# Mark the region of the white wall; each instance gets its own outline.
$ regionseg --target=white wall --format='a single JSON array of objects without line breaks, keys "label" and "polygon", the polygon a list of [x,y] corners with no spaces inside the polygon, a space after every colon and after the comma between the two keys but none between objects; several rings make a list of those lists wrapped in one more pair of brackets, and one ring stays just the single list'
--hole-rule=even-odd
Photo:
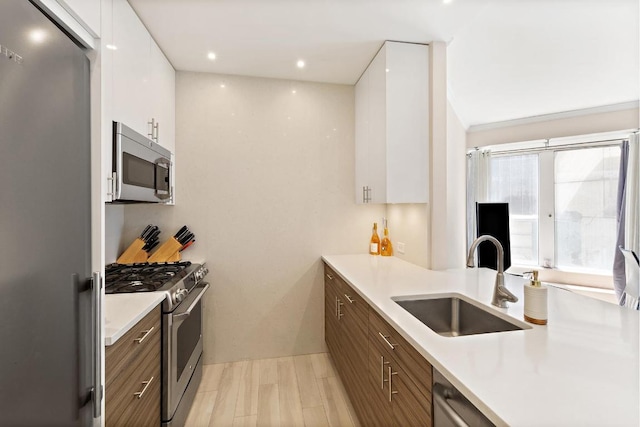
[{"label": "white wall", "polygon": [[464,268],[466,260],[466,175],[466,132],[464,127],[450,103],[447,103],[447,219],[447,252],[448,268]]},{"label": "white wall", "polygon": [[325,350],[323,331],[323,276],[320,256],[324,253],[366,253],[372,225],[385,214],[385,205],[357,205],[353,203],[354,161],[354,86],[322,84],[222,75],[178,72],[176,82],[176,109],[177,201],[177,206],[130,205],[124,206],[124,237],[120,244],[121,251],[149,222],[161,226],[163,241],[185,223],[196,233],[196,243],[183,254],[192,261],[207,261],[210,271],[208,278],[213,287],[205,298],[205,363],[211,363],[316,352]]},{"label": "white wall", "polygon": [[[388,204],[386,210],[390,238],[394,247],[394,256],[417,265],[428,268],[430,259],[429,218],[429,209],[428,204]],[[402,254],[398,252],[398,242],[405,243],[405,253]]]}]

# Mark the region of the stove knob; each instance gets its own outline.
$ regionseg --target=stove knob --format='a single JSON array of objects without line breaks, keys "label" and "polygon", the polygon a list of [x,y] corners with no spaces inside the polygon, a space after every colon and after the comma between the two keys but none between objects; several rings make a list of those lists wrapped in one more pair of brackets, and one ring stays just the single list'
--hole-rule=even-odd
[{"label": "stove knob", "polygon": [[174,301],[176,304],[184,300],[185,298],[188,294],[189,293],[188,290],[184,289],[180,289],[178,290],[177,290],[174,296]]}]

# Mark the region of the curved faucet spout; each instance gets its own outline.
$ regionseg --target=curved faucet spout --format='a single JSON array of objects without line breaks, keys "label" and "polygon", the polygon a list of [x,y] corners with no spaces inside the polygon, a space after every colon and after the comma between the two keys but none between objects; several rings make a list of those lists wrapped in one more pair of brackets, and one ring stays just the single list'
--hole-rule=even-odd
[{"label": "curved faucet spout", "polygon": [[472,244],[467,259],[467,267],[472,269],[475,265],[474,260],[474,254],[479,244],[485,241],[489,241],[496,247],[497,255],[497,272],[493,295],[492,304],[501,308],[508,308],[507,301],[514,303],[518,301],[518,298],[507,289],[504,284],[504,249],[500,242],[492,236],[488,235],[482,235],[475,240]]}]

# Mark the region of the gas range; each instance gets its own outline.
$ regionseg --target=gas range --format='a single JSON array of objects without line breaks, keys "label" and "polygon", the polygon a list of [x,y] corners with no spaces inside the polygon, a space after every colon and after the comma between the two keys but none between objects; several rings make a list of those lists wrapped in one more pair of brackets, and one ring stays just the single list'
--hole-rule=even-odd
[{"label": "gas range", "polygon": [[163,303],[163,312],[172,312],[189,293],[207,274],[208,270],[205,264],[194,264],[188,262],[158,263],[123,264],[110,264],[105,267],[105,294],[144,292],[165,292],[167,297]]}]

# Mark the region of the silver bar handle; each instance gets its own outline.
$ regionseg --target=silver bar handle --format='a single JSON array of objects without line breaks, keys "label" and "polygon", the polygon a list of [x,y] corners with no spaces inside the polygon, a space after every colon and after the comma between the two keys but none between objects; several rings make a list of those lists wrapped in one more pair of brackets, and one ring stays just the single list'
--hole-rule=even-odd
[{"label": "silver bar handle", "polygon": [[339,298],[337,298],[337,302],[338,306],[337,305],[338,313],[337,312],[338,321],[341,317],[345,316],[344,315],[341,310],[341,306],[342,306],[345,304],[341,302]]},{"label": "silver bar handle", "polygon": [[326,277],[330,280],[333,280],[334,277],[330,274],[328,273],[326,273]]},{"label": "silver bar handle", "polygon": [[384,335],[380,332],[378,332],[379,335],[391,349],[391,350],[395,350],[395,345],[397,345],[398,344],[393,344],[388,340],[389,336],[386,336]]},{"label": "silver bar handle", "polygon": [[151,118],[151,121],[147,122],[147,124],[151,126],[150,127],[151,132],[147,134],[153,141],[154,137],[155,121],[155,118]]},{"label": "silver bar handle", "polygon": [[159,122],[156,122],[155,127],[155,141],[158,142],[159,140]]},{"label": "silver bar handle", "polygon": [[351,298],[351,297],[346,294],[344,294],[344,295],[350,304],[352,304],[356,301],[355,300]]},{"label": "silver bar handle", "polygon": [[102,331],[101,326],[102,326],[101,299],[102,277],[100,272],[93,272],[91,282],[92,319],[93,351],[93,386],[91,391],[93,406],[93,418],[101,418],[101,407],[103,394],[102,377],[102,362],[101,357],[103,345]]},{"label": "silver bar handle", "polygon": [[385,362],[384,360],[384,356],[381,356],[381,367],[380,365],[381,373],[381,389],[384,389],[384,383],[388,381],[384,379],[384,366],[389,364],[389,362]]},{"label": "silver bar handle", "polygon": [[442,409],[444,413],[451,422],[457,427],[470,427],[459,414],[448,404],[447,400],[453,397],[451,390],[447,388],[442,384],[436,383],[433,387],[434,404],[438,405]]},{"label": "silver bar handle", "polygon": [[392,395],[393,395],[398,393],[398,391],[393,391],[392,388],[392,377],[393,375],[397,375],[397,372],[393,372],[391,366],[389,366],[388,369],[388,380],[389,384],[388,399],[389,402],[392,402]]},{"label": "silver bar handle", "polygon": [[144,386],[143,389],[139,392],[135,392],[134,395],[135,396],[139,399],[142,399],[143,396],[154,379],[153,375],[148,381],[145,381],[141,383],[145,385]]},{"label": "silver bar handle", "polygon": [[144,330],[144,334],[142,337],[134,339],[138,344],[141,344],[151,333],[155,328],[156,327],[151,327],[149,330],[145,331]]},{"label": "silver bar handle", "polygon": [[206,282],[200,291],[193,301],[186,310],[182,313],[172,316],[173,321],[181,321],[185,319],[190,315],[192,311],[199,302],[204,295],[205,292],[209,289],[210,285]]}]

